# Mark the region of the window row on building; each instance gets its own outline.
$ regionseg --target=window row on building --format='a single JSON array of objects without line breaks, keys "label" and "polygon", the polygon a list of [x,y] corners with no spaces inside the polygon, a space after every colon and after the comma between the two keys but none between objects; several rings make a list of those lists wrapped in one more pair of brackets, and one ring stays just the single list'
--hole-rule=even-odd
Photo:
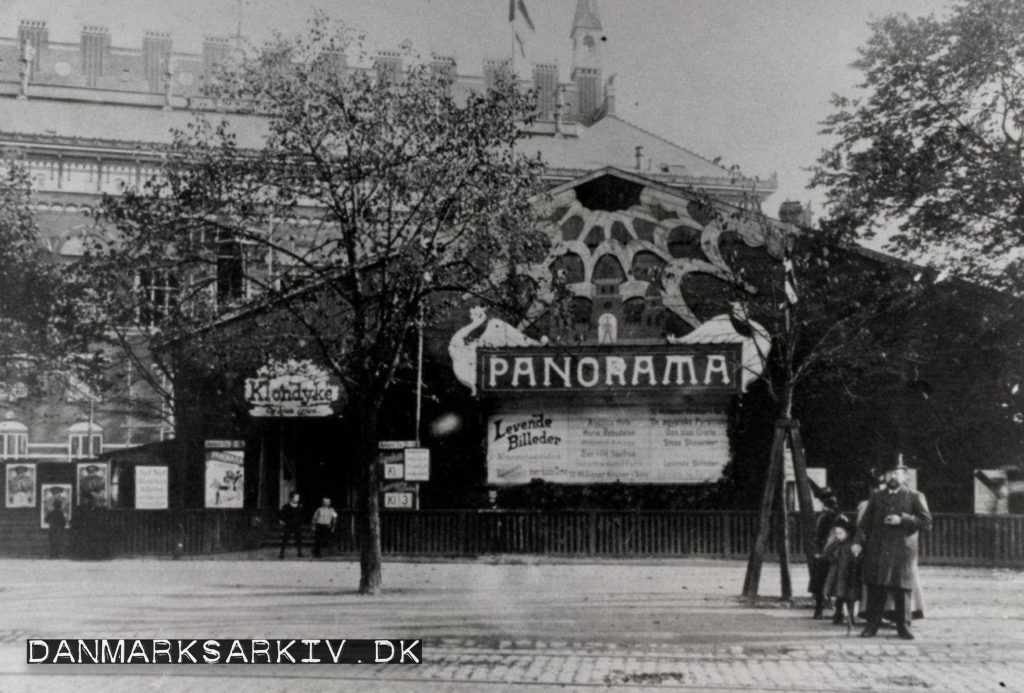
[{"label": "window row on building", "polygon": [[[64,444],[54,445],[48,444],[44,446],[48,452],[40,455],[30,453],[31,447],[29,441],[29,430],[26,425],[15,420],[0,421],[0,459],[18,459],[34,457],[46,457],[63,456],[53,454],[54,449]],[[94,422],[77,422],[68,427],[66,455],[69,459],[84,459],[96,457],[103,452],[103,428]]]}]

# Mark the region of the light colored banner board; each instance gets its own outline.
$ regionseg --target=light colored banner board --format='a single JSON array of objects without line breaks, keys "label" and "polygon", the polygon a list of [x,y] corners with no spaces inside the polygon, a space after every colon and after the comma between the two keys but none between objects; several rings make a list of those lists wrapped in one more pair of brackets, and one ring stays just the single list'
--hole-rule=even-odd
[{"label": "light colored banner board", "polygon": [[244,508],[244,450],[206,450],[206,475],[205,508]]},{"label": "light colored banner board", "polygon": [[169,494],[169,475],[167,466],[135,466],[135,509],[167,509]]},{"label": "light colored banner board", "polygon": [[409,448],[404,451],[405,455],[405,480],[410,481],[429,481],[430,477],[430,451],[426,448]]},{"label": "light colored banner board", "polygon": [[726,414],[715,412],[692,412],[656,406],[572,409],[531,407],[519,409],[509,408],[490,417],[488,423],[488,483],[496,485],[526,484],[535,477],[556,483],[583,484],[620,482],[634,484],[697,484],[717,481],[730,458]]},{"label": "light colored banner board", "polygon": [[[992,514],[1003,515],[1009,513],[1009,497],[1006,484],[1007,476],[1005,470],[979,470],[974,476],[974,513],[979,514]],[[979,472],[988,483],[983,482],[978,476]]]},{"label": "light colored banner board", "polygon": [[6,508],[36,508],[36,485],[37,477],[35,464],[15,463],[6,465]]}]

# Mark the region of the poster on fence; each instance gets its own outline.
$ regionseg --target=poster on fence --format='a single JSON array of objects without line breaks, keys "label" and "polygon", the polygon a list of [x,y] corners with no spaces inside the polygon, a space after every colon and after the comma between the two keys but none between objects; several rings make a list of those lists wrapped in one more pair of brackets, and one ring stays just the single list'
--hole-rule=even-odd
[{"label": "poster on fence", "polygon": [[108,490],[109,486],[108,475],[109,468],[107,463],[79,463],[77,467],[78,493],[78,505],[88,507],[99,508],[108,506]]},{"label": "poster on fence", "polygon": [[72,519],[72,484],[44,484],[41,486],[40,519],[42,529],[48,529],[50,525],[48,519],[52,511],[59,507],[64,513],[67,523],[70,524]]},{"label": "poster on fence", "polygon": [[205,482],[206,480],[205,508],[226,508],[239,509],[244,507],[244,449],[211,449],[207,448],[206,455]]},{"label": "poster on fence", "polygon": [[141,466],[135,466],[135,509],[168,509],[168,482],[169,478],[167,466]]},{"label": "poster on fence", "polygon": [[36,464],[8,464],[6,470],[6,508],[34,508],[36,504]]}]

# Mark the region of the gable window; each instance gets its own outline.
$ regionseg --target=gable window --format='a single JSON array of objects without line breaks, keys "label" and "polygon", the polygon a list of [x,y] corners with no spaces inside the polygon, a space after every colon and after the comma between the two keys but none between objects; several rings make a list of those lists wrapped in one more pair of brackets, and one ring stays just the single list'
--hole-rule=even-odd
[{"label": "gable window", "polygon": [[141,324],[150,327],[156,326],[170,314],[177,304],[179,292],[178,280],[173,272],[168,269],[145,269],[139,271],[137,278],[138,304],[138,319]]},{"label": "gable window", "polygon": [[102,453],[103,441],[103,428],[94,423],[80,422],[69,427],[69,452],[72,459],[90,458],[95,457]]},{"label": "gable window", "polygon": [[25,425],[15,421],[5,421],[0,424],[0,457],[7,459],[27,457],[28,444],[28,429]]}]

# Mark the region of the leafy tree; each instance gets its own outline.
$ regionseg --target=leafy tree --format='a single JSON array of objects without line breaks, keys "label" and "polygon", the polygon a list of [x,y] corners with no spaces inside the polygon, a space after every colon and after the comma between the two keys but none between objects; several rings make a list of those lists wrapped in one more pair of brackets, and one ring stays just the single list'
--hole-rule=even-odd
[{"label": "leafy tree", "polygon": [[946,269],[967,278],[1019,293],[1024,289],[1024,265],[1019,253],[1024,243],[1024,67],[1024,6],[1016,0],[963,0],[952,7],[947,16],[915,18],[900,13],[872,21],[870,38],[853,66],[865,74],[859,98],[832,95],[836,112],[825,120],[823,133],[839,139],[819,157],[811,185],[825,188],[833,222],[850,233],[872,238],[881,228],[897,226],[889,247],[907,257],[927,256]]},{"label": "leafy tree", "polygon": [[[744,268],[736,274],[732,319],[737,331],[752,337],[765,370],[746,398],[767,396],[776,405],[777,427],[768,461],[758,538],[750,557],[743,595],[756,598],[774,498],[781,491],[783,447],[793,436],[794,462],[805,552],[809,559],[814,517],[799,436],[794,436],[797,393],[800,388],[830,391],[835,397],[868,398],[881,379],[900,373],[915,356],[914,336],[902,328],[927,283],[925,275],[908,264],[848,245],[834,230],[795,229],[771,221],[749,206],[726,217],[719,212],[721,226],[745,237],[763,237],[769,253],[759,253],[765,261],[756,265],[738,258],[731,265]],[[779,541],[782,552],[783,597],[791,596],[785,535]]]},{"label": "leafy tree", "polygon": [[[419,320],[430,321],[443,296],[470,296],[514,312],[527,310],[538,288],[517,270],[544,253],[549,241],[536,229],[533,199],[539,192],[540,161],[517,154],[515,144],[534,115],[533,99],[506,79],[487,92],[454,96],[449,73],[416,64],[403,74],[381,69],[343,69],[341,57],[350,45],[350,34],[317,16],[306,36],[278,41],[268,49],[227,69],[210,91],[209,100],[230,112],[218,123],[199,113],[187,130],[176,132],[165,168],[143,189],[105,200],[104,216],[116,226],[116,241],[95,253],[91,272],[107,284],[111,319],[140,322],[144,315],[159,327],[159,340],[186,344],[183,354],[220,372],[302,354],[326,366],[342,383],[345,395],[344,418],[359,429],[360,507],[361,593],[377,593],[382,586],[377,466],[378,420],[384,400],[413,349]],[[149,272],[175,278],[176,298],[157,307],[136,289],[138,275]],[[263,130],[261,147],[243,147],[233,126],[240,123]]]},{"label": "leafy tree", "polygon": [[31,394],[31,386],[42,373],[60,369],[86,369],[95,364],[95,358],[89,354],[89,338],[95,335],[83,328],[77,309],[81,295],[73,284],[65,282],[62,273],[43,244],[31,206],[31,182],[27,170],[16,162],[5,162],[0,173],[0,381],[7,387],[25,387],[19,397]]}]

